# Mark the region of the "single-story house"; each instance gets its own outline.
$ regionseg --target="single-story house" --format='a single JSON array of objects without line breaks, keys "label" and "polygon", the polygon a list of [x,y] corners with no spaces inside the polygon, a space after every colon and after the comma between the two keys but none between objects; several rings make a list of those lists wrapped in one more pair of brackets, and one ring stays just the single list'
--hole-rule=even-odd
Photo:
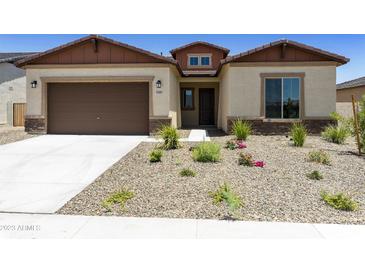
[{"label": "single-story house", "polygon": [[281,40],[229,57],[229,49],[205,42],[194,42],[172,50],[170,58],[97,35],[91,35],[18,61],[17,66],[26,70],[27,100],[27,109],[25,125],[27,131],[57,134],[148,134],[155,131],[161,124],[169,124],[178,128],[207,127],[217,127],[229,133],[233,120],[238,119],[249,120],[257,133],[271,133],[286,132],[291,124],[296,121],[302,121],[312,133],[317,133],[330,122],[329,114],[336,110],[336,67],[348,63],[348,58],[290,40]]},{"label": "single-story house", "polygon": [[24,104],[26,101],[26,83],[25,70],[22,69],[15,66],[14,63],[20,59],[30,56],[35,53],[23,52],[16,53],[0,53],[0,125],[8,125],[12,126],[14,123],[14,104]]},{"label": "single-story house", "polygon": [[365,77],[361,77],[356,79],[344,82],[337,85],[337,97],[336,111],[342,115],[346,116],[347,117],[352,117],[353,115],[352,104],[352,95],[354,95],[354,100],[358,101],[363,97],[361,96],[365,96]]}]

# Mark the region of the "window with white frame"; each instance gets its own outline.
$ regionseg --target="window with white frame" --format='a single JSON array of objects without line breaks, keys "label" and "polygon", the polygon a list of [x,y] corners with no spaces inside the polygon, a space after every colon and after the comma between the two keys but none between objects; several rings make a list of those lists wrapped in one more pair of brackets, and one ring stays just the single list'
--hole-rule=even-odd
[{"label": "window with white frame", "polygon": [[206,67],[210,67],[211,65],[211,56],[209,55],[189,55],[188,58],[188,62],[189,66],[195,66]]},{"label": "window with white frame", "polygon": [[265,78],[265,118],[284,119],[299,119],[300,113],[300,78],[284,77],[278,78]]}]

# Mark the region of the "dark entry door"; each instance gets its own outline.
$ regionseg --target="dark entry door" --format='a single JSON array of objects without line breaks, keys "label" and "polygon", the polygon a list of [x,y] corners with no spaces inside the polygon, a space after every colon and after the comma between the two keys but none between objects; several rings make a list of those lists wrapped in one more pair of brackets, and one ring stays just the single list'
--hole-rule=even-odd
[{"label": "dark entry door", "polygon": [[214,89],[212,88],[202,88],[200,89],[199,90],[199,124],[202,125],[214,125]]}]

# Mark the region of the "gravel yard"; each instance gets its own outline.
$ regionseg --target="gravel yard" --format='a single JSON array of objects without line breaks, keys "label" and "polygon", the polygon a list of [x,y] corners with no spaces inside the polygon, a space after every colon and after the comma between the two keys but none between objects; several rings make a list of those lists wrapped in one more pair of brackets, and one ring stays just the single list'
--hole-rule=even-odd
[{"label": "gravel yard", "polygon": [[0,145],[6,144],[22,140],[30,138],[36,136],[26,133],[22,127],[18,128],[6,127],[0,127]]},{"label": "gravel yard", "polygon": [[[316,136],[309,136],[303,148],[293,147],[285,136],[250,136],[247,142],[248,148],[241,150],[230,150],[223,148],[225,144],[233,136],[213,137],[212,141],[222,145],[222,160],[218,163],[198,163],[193,161],[189,149],[191,144],[183,143],[183,148],[164,152],[161,163],[149,163],[147,154],[157,145],[152,143],[142,143],[102,175],[92,184],[66,204],[58,213],[67,214],[98,215],[113,215],[151,217],[192,218],[203,218],[222,219],[228,216],[226,204],[214,205],[208,193],[217,189],[219,185],[227,182],[235,192],[243,198],[244,205],[236,214],[241,220],[329,223],[342,223],[365,224],[365,159],[354,155],[356,147],[352,139],[345,145],[338,145],[327,142]],[[320,190],[332,192],[344,192],[351,195],[360,205],[359,210],[352,212],[341,211],[331,208],[320,199]],[[102,201],[121,188],[133,191],[135,195],[132,199],[127,201],[124,210],[115,205],[110,213],[101,206]],[[329,153],[331,158],[331,165],[327,166],[307,161],[307,153],[315,149],[322,149]],[[251,153],[256,160],[264,160],[266,164],[265,168],[238,166],[238,154],[242,151]],[[317,169],[324,175],[324,180],[316,181],[308,179],[305,174]],[[178,174],[182,168],[190,168],[197,173],[196,177],[182,177]]]},{"label": "gravel yard", "polygon": [[178,131],[180,138],[188,138],[191,131],[192,130],[186,129],[179,129]]}]

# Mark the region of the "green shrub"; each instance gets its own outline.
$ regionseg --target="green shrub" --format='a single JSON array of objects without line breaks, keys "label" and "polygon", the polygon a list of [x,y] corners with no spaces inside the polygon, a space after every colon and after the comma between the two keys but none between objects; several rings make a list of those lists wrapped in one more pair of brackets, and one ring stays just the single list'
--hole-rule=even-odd
[{"label": "green shrub", "polygon": [[247,153],[240,153],[239,155],[238,164],[241,165],[248,166],[252,167],[254,164],[253,156],[251,154]]},{"label": "green shrub", "polygon": [[179,148],[179,135],[177,129],[171,126],[165,125],[164,125],[160,128],[159,133],[160,137],[161,136],[164,141],[164,143],[163,148],[167,150],[171,149],[175,149]]},{"label": "green shrub", "polygon": [[352,200],[351,197],[348,196],[342,193],[340,193],[332,195],[324,191],[321,192],[321,197],[327,204],[336,209],[347,211],[353,211],[357,209],[358,208],[358,204],[357,202]]},{"label": "green shrub", "polygon": [[330,163],[330,159],[328,154],[322,150],[317,150],[319,151],[313,151],[309,152],[308,157],[310,161],[319,163],[327,165],[331,164]]},{"label": "green shrub", "polygon": [[224,185],[219,186],[218,190],[209,193],[210,195],[213,199],[213,203],[215,204],[219,204],[225,201],[231,211],[235,210],[243,206],[244,204],[241,198],[231,190],[230,186],[226,183],[222,184]]},{"label": "green shrub", "polygon": [[162,155],[163,157],[163,151],[160,149],[156,149],[152,150],[149,154],[149,160],[151,163],[160,162],[161,160]]},{"label": "green shrub", "polygon": [[307,174],[307,177],[312,180],[319,180],[323,179],[323,177],[320,173],[319,171],[315,170],[311,172],[312,173]]},{"label": "green shrub", "polygon": [[187,168],[183,168],[185,169],[181,170],[179,174],[181,175],[179,176],[188,177],[195,177],[196,175],[196,173],[192,170]]},{"label": "green shrub", "polygon": [[210,142],[204,142],[196,146],[192,151],[192,156],[195,161],[202,162],[218,162],[220,159],[220,146],[217,144]]},{"label": "green shrub", "polygon": [[126,190],[122,190],[112,194],[111,196],[104,200],[103,199],[102,206],[105,208],[109,211],[111,210],[112,205],[119,204],[120,208],[123,209],[127,200],[131,199],[134,197],[134,193],[130,191]]},{"label": "green shrub", "polygon": [[351,133],[348,128],[347,128],[344,126],[334,126],[330,125],[332,126],[327,126],[321,134],[322,137],[326,140],[333,143],[342,144],[344,143],[346,139]]},{"label": "green shrub", "polygon": [[294,146],[301,147],[304,145],[306,137],[307,137],[307,131],[305,127],[302,123],[293,123],[292,127],[291,128],[291,136],[294,143]]},{"label": "green shrub", "polygon": [[350,135],[354,135],[354,121],[353,117],[349,118],[345,117],[340,114],[336,112],[331,112],[330,115],[331,119],[336,121],[338,125],[346,130],[347,130]]},{"label": "green shrub", "polygon": [[238,140],[246,140],[251,133],[252,131],[251,125],[249,122],[240,120],[235,120],[232,125],[232,134],[235,135]]},{"label": "green shrub", "polygon": [[226,149],[232,150],[236,149],[236,142],[231,140],[228,140],[226,143],[225,148],[228,148]]}]

